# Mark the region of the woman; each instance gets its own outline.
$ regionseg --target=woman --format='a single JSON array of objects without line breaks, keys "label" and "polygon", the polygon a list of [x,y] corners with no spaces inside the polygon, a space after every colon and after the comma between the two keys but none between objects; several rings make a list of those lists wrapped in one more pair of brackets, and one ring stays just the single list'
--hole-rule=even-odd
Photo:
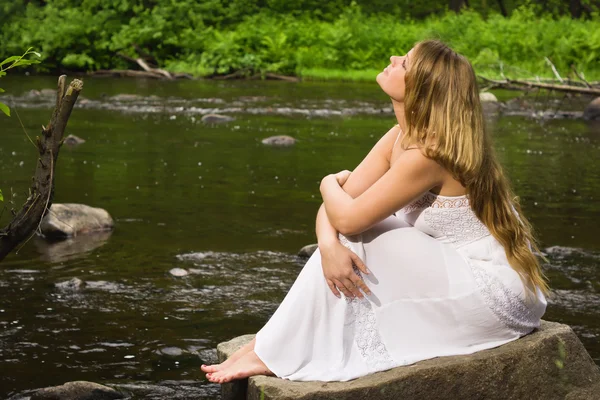
[{"label": "woman", "polygon": [[377,78],[378,84],[391,98],[398,124],[383,136],[355,170],[326,176],[321,183],[322,205],[318,213],[316,226],[319,248],[308,261],[278,309],[253,340],[221,364],[201,367],[210,381],[221,383],[258,374],[273,375],[292,380],[345,381],[376,372],[434,357],[467,354],[501,345],[525,335],[538,326],[545,311],[548,288],[534,252],[535,248],[530,225],[523,216],[493,152],[489,136],[485,131],[475,74],[469,62],[439,41],[425,41],[419,43],[403,57],[391,57],[391,63]]}]

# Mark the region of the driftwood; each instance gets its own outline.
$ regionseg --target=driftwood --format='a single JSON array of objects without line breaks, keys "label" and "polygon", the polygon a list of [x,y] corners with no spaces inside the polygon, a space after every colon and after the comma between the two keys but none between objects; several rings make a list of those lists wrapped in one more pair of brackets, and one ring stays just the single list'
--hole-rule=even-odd
[{"label": "driftwood", "polygon": [[[100,77],[127,77],[142,78],[161,79],[165,79],[164,75],[158,73],[145,71],[135,70],[96,70],[87,74],[90,75]],[[172,77],[175,79],[194,79],[194,77],[188,74],[182,73],[171,73]]]},{"label": "driftwood", "polygon": [[159,75],[169,80],[173,80],[174,79],[173,75],[169,72],[163,69],[150,67],[147,63],[142,57],[134,58],[128,56],[122,53],[116,53],[121,57],[140,66],[146,72]]},{"label": "driftwood", "polygon": [[29,195],[25,203],[18,213],[13,212],[14,217],[6,227],[0,230],[0,261],[4,259],[14,248],[34,234],[39,227],[42,219],[51,206],[54,192],[54,174],[59,151],[63,141],[63,135],[73,107],[83,86],[83,82],[76,78],[66,87],[66,75],[61,75],[58,80],[56,104],[49,123],[46,127],[42,126],[42,134],[36,138],[36,146],[39,153],[38,161],[29,191]]},{"label": "driftwood", "polygon": [[293,76],[281,75],[273,73],[268,72],[263,74],[259,73],[255,73],[251,75],[247,74],[252,71],[248,69],[242,69],[227,75],[213,75],[208,78],[218,80],[229,80],[238,79],[257,80],[262,79],[275,80],[279,80],[291,82],[298,82],[301,80],[297,77]]},{"label": "driftwood", "polygon": [[565,92],[576,93],[600,96],[600,87],[597,88],[588,83],[589,86],[568,85],[562,84],[537,82],[529,80],[518,80],[512,79],[496,80],[484,77],[485,76],[478,75],[479,78],[491,84],[490,85],[489,90],[491,87],[518,90],[543,89]]}]

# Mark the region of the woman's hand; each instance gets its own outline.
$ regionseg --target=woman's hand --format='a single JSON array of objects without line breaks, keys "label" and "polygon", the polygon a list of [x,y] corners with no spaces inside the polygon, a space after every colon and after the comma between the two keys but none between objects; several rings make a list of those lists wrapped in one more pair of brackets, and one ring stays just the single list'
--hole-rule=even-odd
[{"label": "woman's hand", "polygon": [[360,258],[356,254],[336,240],[327,246],[320,246],[321,260],[323,272],[324,276],[329,287],[335,296],[340,297],[339,290],[347,297],[351,298],[356,297],[363,298],[364,296],[359,289],[370,296],[371,292],[365,283],[354,271],[352,265],[356,265],[361,272],[368,274],[368,270]]}]

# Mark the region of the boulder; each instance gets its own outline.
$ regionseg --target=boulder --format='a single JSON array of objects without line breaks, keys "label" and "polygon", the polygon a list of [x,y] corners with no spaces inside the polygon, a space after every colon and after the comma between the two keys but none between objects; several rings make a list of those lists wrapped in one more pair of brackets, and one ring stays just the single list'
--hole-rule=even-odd
[{"label": "boulder", "polygon": [[[575,334],[569,326],[552,322],[542,321],[541,327],[525,337],[496,348],[477,352],[469,355],[440,357],[372,374],[346,382],[296,382],[274,377],[256,376],[222,385],[222,400],[236,399],[321,400],[338,399],[342,400],[361,399],[396,400],[424,399],[433,400],[459,399],[463,400],[476,399],[496,400],[515,399],[563,399],[600,398],[600,371]],[[255,335],[245,335],[217,345],[218,361],[222,362],[236,350],[253,339]]]},{"label": "boulder", "polygon": [[30,400],[104,400],[121,399],[125,397],[119,392],[109,387],[92,382],[82,381],[76,381],[72,382],[68,382],[60,386],[51,387],[38,390],[31,396]]},{"label": "boulder", "polygon": [[587,120],[600,120],[600,97],[598,97],[595,99],[587,105],[585,109],[584,108],[583,118]]},{"label": "boulder", "polygon": [[311,244],[305,246],[301,248],[297,255],[300,257],[307,258],[311,257],[318,247],[318,244]]},{"label": "boulder", "polygon": [[205,123],[212,124],[228,122],[234,121],[235,119],[234,117],[225,115],[215,114],[207,114],[202,116],[201,121]]},{"label": "boulder", "polygon": [[81,204],[68,203],[64,204],[55,203],[51,206],[50,210],[43,219],[41,225],[41,230],[43,235],[49,238],[64,238],[78,235],[78,234],[109,230],[113,228],[114,224],[113,220],[106,210],[100,208],[96,208]]},{"label": "boulder", "polygon": [[277,135],[279,136],[274,136],[263,139],[262,142],[263,144],[273,146],[291,146],[295,144],[296,143],[296,139],[290,136],[284,135]]},{"label": "boulder", "polygon": [[71,134],[64,138],[63,142],[68,145],[71,146],[75,146],[81,144],[85,142],[85,140],[77,136]]},{"label": "boulder", "polygon": [[479,97],[480,95],[480,100],[482,103],[489,102],[498,102],[498,100],[494,94],[489,92],[480,92]]}]

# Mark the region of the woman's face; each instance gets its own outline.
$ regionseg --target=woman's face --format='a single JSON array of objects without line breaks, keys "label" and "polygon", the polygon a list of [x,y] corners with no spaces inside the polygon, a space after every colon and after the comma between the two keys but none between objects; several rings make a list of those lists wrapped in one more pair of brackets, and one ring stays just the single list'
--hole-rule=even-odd
[{"label": "woman's face", "polygon": [[390,56],[390,64],[382,72],[378,74],[376,80],[382,89],[389,97],[398,102],[403,102],[405,94],[405,75],[408,70],[410,70],[411,61],[411,57],[414,53],[414,47],[405,56]]}]

